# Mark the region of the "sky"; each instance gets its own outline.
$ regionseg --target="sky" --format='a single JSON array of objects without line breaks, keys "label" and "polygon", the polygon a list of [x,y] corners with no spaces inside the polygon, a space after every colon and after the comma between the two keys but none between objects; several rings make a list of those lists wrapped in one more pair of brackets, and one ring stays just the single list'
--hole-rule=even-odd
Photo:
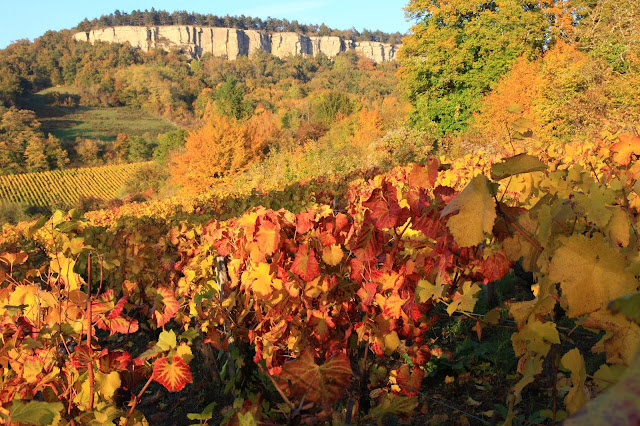
[{"label": "sky", "polygon": [[0,49],[4,48],[13,41],[26,38],[32,40],[42,35],[47,31],[73,28],[85,18],[90,20],[113,12],[117,9],[123,12],[151,9],[171,11],[178,10],[223,16],[227,15],[242,15],[261,18],[271,17],[298,21],[302,24],[325,24],[332,28],[343,30],[355,27],[359,32],[363,29],[405,33],[409,30],[410,23],[405,20],[403,8],[409,0],[278,0],[274,1],[258,0],[192,0],[187,2],[160,0],[153,1],[141,0],[54,0],[0,0]]}]

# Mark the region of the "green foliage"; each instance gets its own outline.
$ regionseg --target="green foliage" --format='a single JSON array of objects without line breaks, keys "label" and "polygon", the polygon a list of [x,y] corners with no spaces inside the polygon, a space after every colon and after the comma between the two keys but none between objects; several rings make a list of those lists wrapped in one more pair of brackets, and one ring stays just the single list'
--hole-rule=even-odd
[{"label": "green foliage", "polygon": [[399,59],[406,92],[416,108],[411,120],[418,128],[426,129],[435,122],[435,135],[440,136],[463,129],[472,113],[478,109],[481,95],[490,89],[492,83],[508,70],[520,55],[535,56],[540,54],[545,46],[553,42],[549,37],[549,23],[542,7],[517,0],[482,2],[471,0],[458,0],[446,2],[427,2],[412,0],[406,8],[408,15],[418,22],[412,28],[412,33],[403,39],[403,48]]},{"label": "green foliage", "polygon": [[234,76],[229,75],[221,86],[217,90],[215,96],[215,104],[217,112],[228,117],[240,120],[249,117],[253,111],[253,107],[250,102],[245,101],[244,88]]},{"label": "green foliage", "polygon": [[180,129],[165,133],[158,136],[156,145],[153,152],[153,159],[157,162],[164,164],[167,162],[172,152],[178,151],[184,147],[187,134],[185,130]]},{"label": "green foliage", "polygon": [[341,92],[333,91],[329,91],[327,92],[323,92],[312,98],[313,112],[313,120],[329,125],[334,120],[337,118],[343,118],[350,115],[356,108],[356,104],[349,95]]}]

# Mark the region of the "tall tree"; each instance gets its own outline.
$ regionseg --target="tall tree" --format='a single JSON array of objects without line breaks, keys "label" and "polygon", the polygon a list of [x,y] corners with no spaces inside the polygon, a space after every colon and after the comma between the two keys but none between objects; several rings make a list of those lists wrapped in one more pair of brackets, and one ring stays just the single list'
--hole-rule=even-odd
[{"label": "tall tree", "polygon": [[406,10],[408,16],[416,21],[409,35],[403,39],[403,46],[399,58],[405,89],[415,108],[412,120],[419,128],[435,128],[438,136],[464,128],[472,113],[478,109],[481,96],[490,89],[492,83],[509,70],[517,58],[522,55],[530,58],[540,55],[546,47],[553,43],[556,36],[554,30],[560,22],[559,16],[570,14],[570,6],[563,1],[500,0],[490,1],[468,0],[410,0]]}]

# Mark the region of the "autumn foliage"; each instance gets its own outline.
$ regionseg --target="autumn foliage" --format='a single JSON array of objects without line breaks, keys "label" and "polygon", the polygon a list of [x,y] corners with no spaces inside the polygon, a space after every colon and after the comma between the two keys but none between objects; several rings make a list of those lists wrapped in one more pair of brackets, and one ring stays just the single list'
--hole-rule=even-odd
[{"label": "autumn foliage", "polygon": [[214,183],[238,173],[253,162],[261,158],[266,148],[278,132],[278,128],[270,113],[264,112],[244,122],[222,115],[212,115],[203,127],[189,134],[186,140],[184,153],[175,157],[171,166],[172,182],[179,185],[188,193],[198,193],[211,187]]}]

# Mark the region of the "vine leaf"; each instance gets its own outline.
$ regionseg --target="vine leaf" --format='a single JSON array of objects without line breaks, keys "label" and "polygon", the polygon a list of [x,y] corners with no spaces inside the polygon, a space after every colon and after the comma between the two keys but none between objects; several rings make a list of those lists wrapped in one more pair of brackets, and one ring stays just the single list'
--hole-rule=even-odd
[{"label": "vine leaf", "polygon": [[521,154],[504,159],[499,163],[494,164],[491,168],[491,178],[494,180],[501,180],[511,176],[520,174],[547,170],[547,165],[534,156],[526,154]]},{"label": "vine leaf", "polygon": [[417,366],[413,368],[413,373],[408,364],[403,364],[395,373],[395,381],[404,395],[409,396],[418,396],[424,376],[424,371],[420,370]]},{"label": "vine leaf", "polygon": [[61,402],[51,402],[29,401],[27,404],[16,399],[9,410],[10,416],[9,423],[21,423],[35,425],[48,425],[52,423],[54,418],[64,407]]},{"label": "vine leaf", "polygon": [[572,414],[584,406],[589,399],[584,390],[584,385],[586,378],[586,372],[584,360],[578,348],[573,348],[564,355],[561,359],[562,366],[571,371],[571,376],[572,386],[565,398],[564,402],[568,412]]},{"label": "vine leaf", "polygon": [[252,291],[261,297],[265,297],[271,294],[274,288],[278,289],[282,288],[282,284],[280,280],[273,278],[270,265],[264,262],[260,262],[258,265],[243,273],[242,279],[245,284],[250,287]]},{"label": "vine leaf", "polygon": [[185,387],[187,383],[193,383],[192,376],[189,366],[186,364],[181,356],[173,356],[170,361],[167,357],[158,358],[154,363],[153,372],[153,378],[171,392],[176,392],[181,390]]},{"label": "vine leaf", "polygon": [[138,322],[137,320],[122,316],[123,309],[126,302],[126,297],[120,298],[116,304],[116,298],[115,291],[110,289],[99,296],[96,300],[92,302],[92,320],[98,328],[109,331],[112,336],[115,333],[133,333],[138,331]]},{"label": "vine leaf", "polygon": [[304,399],[311,402],[325,404],[332,404],[338,401],[346,390],[353,374],[348,357],[343,353],[337,354],[320,365],[316,364],[312,350],[305,350],[298,359],[284,364],[279,378],[292,397],[300,400]]},{"label": "vine leaf", "polygon": [[389,181],[386,180],[382,183],[382,187],[374,189],[369,199],[361,204],[371,210],[370,216],[374,226],[378,229],[392,228],[403,223],[408,218],[408,210],[399,206],[397,195],[397,190]]},{"label": "vine leaf", "polygon": [[157,327],[161,327],[167,323],[173,317],[180,307],[180,304],[175,297],[173,292],[170,289],[162,287],[158,287],[155,302],[153,315]]},{"label": "vine leaf", "polygon": [[629,134],[624,134],[619,137],[619,142],[610,146],[610,150],[613,154],[612,159],[620,165],[625,166],[629,164],[631,160],[631,155],[640,155],[640,137]]},{"label": "vine leaf", "polygon": [[291,268],[292,271],[300,276],[304,281],[309,282],[320,275],[319,268],[319,264],[316,258],[314,250],[309,248],[306,244],[302,244],[299,248]]},{"label": "vine leaf", "polygon": [[448,218],[447,225],[457,244],[462,247],[470,247],[480,244],[484,239],[484,234],[492,232],[493,226],[497,216],[495,200],[491,195],[488,187],[489,181],[484,175],[478,175],[472,179],[468,185],[456,196],[449,203],[441,212],[441,218],[456,212],[459,212]]},{"label": "vine leaf", "polygon": [[622,376],[617,384],[591,401],[573,416],[566,420],[562,425],[571,426],[579,426],[589,424],[597,425],[598,424],[621,425],[638,424],[632,420],[640,418],[640,393],[638,393],[638,384],[640,381],[640,348],[639,346],[631,365]]},{"label": "vine leaf", "polygon": [[382,235],[376,228],[371,217],[371,212],[367,210],[365,213],[364,220],[359,232],[355,243],[352,250],[358,260],[362,262],[370,262],[375,260],[382,248]]},{"label": "vine leaf", "polygon": [[613,314],[606,310],[600,310],[590,314],[582,324],[585,328],[589,328],[607,331],[602,339],[593,349],[594,352],[607,352],[607,363],[629,365],[637,347],[640,343],[640,326],[630,321],[622,314]]},{"label": "vine leaf", "polygon": [[440,163],[435,157],[430,156],[425,167],[415,162],[409,174],[409,184],[413,187],[429,189],[433,187],[438,177],[438,170]]},{"label": "vine leaf", "polygon": [[582,235],[574,235],[562,239],[562,246],[557,249],[551,261],[549,279],[553,282],[560,282],[563,296],[568,300],[568,315],[573,318],[605,308],[610,300],[626,295],[635,291],[637,287],[637,281],[625,271],[627,264],[624,256],[610,246],[602,237],[596,236],[592,238]]},{"label": "vine leaf", "polygon": [[640,291],[632,294],[626,295],[616,299],[610,302],[608,306],[610,310],[614,313],[621,313],[625,316],[630,320],[635,322],[636,324],[640,324]]},{"label": "vine leaf", "polygon": [[323,249],[322,258],[325,263],[331,266],[335,266],[339,264],[343,257],[343,251],[339,245],[332,245]]},{"label": "vine leaf", "polygon": [[280,241],[279,229],[278,225],[268,220],[262,220],[259,225],[256,235],[256,239],[260,251],[266,255],[270,255],[274,253],[279,245]]}]

